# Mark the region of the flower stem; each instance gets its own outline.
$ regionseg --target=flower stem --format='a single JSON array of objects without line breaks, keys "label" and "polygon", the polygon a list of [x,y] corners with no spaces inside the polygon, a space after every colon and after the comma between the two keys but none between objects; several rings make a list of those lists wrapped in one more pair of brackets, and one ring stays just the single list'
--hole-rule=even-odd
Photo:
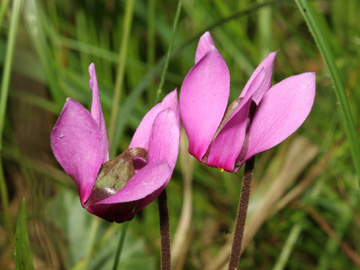
[{"label": "flower stem", "polygon": [[245,168],[242,186],[240,198],[236,220],[236,222],[233,243],[230,257],[229,266],[229,270],[234,270],[238,269],[242,243],[245,225],[245,223],[249,201],[253,172],[255,160],[255,157],[251,157],[245,164]]},{"label": "flower stem", "polygon": [[127,229],[129,221],[122,224],[122,229],[118,246],[115,254],[115,258],[113,266],[113,268],[111,269],[115,270],[119,267],[118,266],[121,254],[122,249],[125,239]]},{"label": "flower stem", "polygon": [[170,239],[170,235],[169,216],[167,200],[166,190],[165,188],[158,198],[159,213],[160,221],[161,246],[161,270],[171,270],[171,256]]}]

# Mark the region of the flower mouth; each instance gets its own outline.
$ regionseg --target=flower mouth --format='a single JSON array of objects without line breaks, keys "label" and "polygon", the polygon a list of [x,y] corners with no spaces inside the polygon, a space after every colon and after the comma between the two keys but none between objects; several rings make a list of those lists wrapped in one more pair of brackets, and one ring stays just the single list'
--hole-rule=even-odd
[{"label": "flower mouth", "polygon": [[[211,148],[212,145],[214,141],[218,135],[220,131],[224,126],[226,122],[230,117],[238,105],[239,105],[243,98],[238,98],[235,100],[227,107],[223,117],[209,145],[207,150],[201,159],[201,161],[203,164],[207,164],[209,155]],[[219,169],[223,170],[225,169],[221,168]]]},{"label": "flower mouth", "polygon": [[100,169],[94,186],[88,198],[84,204],[84,207],[87,208],[91,205],[101,201],[115,194],[124,187],[129,180],[141,169],[147,165],[147,150],[143,148],[139,147],[135,147],[129,149],[125,151],[120,155],[115,158],[104,163]]},{"label": "flower mouth", "polygon": [[[241,149],[235,161],[234,166],[231,172],[238,172],[242,164],[242,162],[246,156],[248,149],[249,132],[253,118],[254,118],[258,104],[251,98],[248,108],[248,112],[246,116],[246,124],[244,128],[245,132]],[[230,104],[227,108],[223,118],[210,144],[206,152],[200,161],[204,164],[215,167],[214,165],[209,165],[208,162],[209,155],[212,149],[211,149],[214,142],[219,133],[225,124],[232,115],[236,108],[241,102],[244,98],[238,98]],[[219,168],[221,172],[228,170],[220,166]]]},{"label": "flower mouth", "polygon": [[248,148],[249,132],[251,125],[252,122],[258,106],[255,101],[252,100],[251,103],[249,110],[248,119],[246,127],[245,135],[243,145],[241,149],[240,153],[235,163],[234,172],[238,172],[240,170],[242,163],[242,162],[246,156],[247,152],[248,152]]}]

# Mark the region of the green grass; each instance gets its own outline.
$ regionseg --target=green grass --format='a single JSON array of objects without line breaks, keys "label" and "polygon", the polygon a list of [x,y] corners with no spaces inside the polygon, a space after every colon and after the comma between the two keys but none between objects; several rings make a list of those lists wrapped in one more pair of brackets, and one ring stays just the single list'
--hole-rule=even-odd
[{"label": "green grass", "polygon": [[[0,226],[4,236],[0,239],[1,265],[13,265],[15,259],[11,248],[15,233],[14,227],[23,197],[27,200],[27,224],[35,268],[66,269],[106,269],[112,269],[121,231],[121,225],[96,220],[81,207],[73,181],[62,170],[53,156],[49,146],[50,133],[67,97],[73,97],[89,109],[91,102],[87,69],[91,62],[95,62],[105,120],[112,137],[112,155],[118,154],[127,148],[137,126],[156,99],[160,100],[176,87],[179,91],[184,77],[193,64],[197,40],[204,31],[210,30],[217,47],[229,66],[231,77],[231,100],[237,98],[253,70],[268,52],[279,50],[274,67],[274,82],[299,73],[313,71],[317,73],[317,93],[312,112],[302,127],[282,144],[257,156],[248,222],[251,228],[259,227],[246,246],[239,265],[244,269],[358,269],[357,261],[345,247],[360,255],[359,177],[358,132],[359,128],[360,72],[360,21],[356,18],[360,11],[360,4],[358,0],[270,1],[227,1],[183,0],[176,33],[172,36],[178,1],[45,1],[25,0],[22,6],[19,23],[14,25],[14,5],[4,0],[0,5],[0,60],[2,85],[1,95],[3,128],[1,157],[6,188],[2,188]],[[223,173],[189,160],[190,155],[182,153],[167,189],[172,239],[181,232],[183,255],[175,254],[177,269],[221,269],[226,262],[226,249],[233,227],[241,184],[242,170],[236,174]],[[156,202],[149,205],[129,223],[118,269],[159,269],[159,220]],[[185,232],[178,230],[184,197],[185,178],[191,182],[191,222]],[[302,159],[315,148],[317,153],[300,169],[296,161],[291,168],[284,168],[288,152],[299,147],[303,150],[295,158]],[[285,184],[279,181],[289,181],[289,187],[281,194],[268,194],[275,186]],[[300,170],[292,180],[278,177],[282,170]],[[265,203],[271,203],[268,210],[258,219]],[[168,70],[162,78],[169,47]],[[333,230],[333,235],[323,228],[327,225]],[[322,218],[320,222],[314,218],[314,212]],[[12,61],[7,46],[14,52]],[[298,138],[306,138],[306,147]],[[164,78],[159,97],[157,91]]]},{"label": "green grass", "polygon": [[[13,57],[14,53],[20,13],[22,2],[21,0],[18,0],[13,3],[9,28],[6,50],[3,54],[6,55],[4,61],[2,78],[1,85],[0,113],[0,153],[4,152],[3,151],[3,133],[5,125],[6,117],[6,111],[8,100],[10,79],[12,68]],[[1,200],[3,210],[4,218],[4,224],[10,239],[12,240],[12,222],[10,218],[9,207],[9,201],[8,190],[6,181],[1,156],[0,158],[0,191],[2,199]],[[6,1],[2,4],[2,9],[5,9],[7,4]],[[2,15],[1,18],[2,21]]]}]

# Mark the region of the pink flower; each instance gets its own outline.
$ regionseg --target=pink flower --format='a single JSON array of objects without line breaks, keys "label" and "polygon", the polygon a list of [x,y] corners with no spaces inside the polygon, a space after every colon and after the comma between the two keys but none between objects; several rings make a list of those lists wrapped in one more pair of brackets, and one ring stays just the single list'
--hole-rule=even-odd
[{"label": "pink flower", "polygon": [[210,33],[206,32],[200,39],[195,56],[195,64],[185,78],[181,88],[180,97],[180,108],[182,120],[189,139],[189,152],[201,162],[209,166],[221,168],[229,172],[238,171],[244,162],[256,154],[266,150],[280,143],[298,129],[305,120],[310,112],[315,96],[315,73],[305,73],[287,78],[271,87],[273,63],[277,52],[270,53],[259,65],[250,78],[240,96],[227,108],[230,84],[230,77],[227,65],[211,39]]},{"label": "pink flower", "polygon": [[105,122],[100,103],[94,63],[89,66],[90,77],[89,84],[92,94],[92,100],[91,113],[75,100],[68,98],[51,134],[51,147],[57,160],[69,176],[74,180],[78,190],[82,206],[91,213],[109,221],[122,222],[133,219],[134,215],[158,197],[165,188],[169,181],[176,163],[179,149],[180,125],[180,117],[176,90],[167,95],[162,102],[153,107],[145,116],[136,131],[130,144],[129,149],[114,159],[109,161],[108,144]]}]

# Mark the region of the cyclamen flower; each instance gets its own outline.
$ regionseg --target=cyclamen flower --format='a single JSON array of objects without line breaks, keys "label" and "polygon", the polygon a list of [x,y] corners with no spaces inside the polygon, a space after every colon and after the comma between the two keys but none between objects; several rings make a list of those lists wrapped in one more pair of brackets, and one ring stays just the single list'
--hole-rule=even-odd
[{"label": "cyclamen flower", "polygon": [[109,160],[108,143],[105,122],[100,103],[98,87],[94,64],[90,64],[89,69],[90,78],[89,83],[92,94],[92,100],[91,113],[75,100],[68,98],[51,134],[51,147],[57,160],[66,172],[74,181],[78,189],[81,203],[89,212],[109,221],[122,222],[131,220],[135,214],[158,197],[165,188],[169,181],[176,163],[179,149],[180,125],[180,117],[176,90],[167,95],[162,102],[154,106],[145,116],[138,127],[133,137],[128,150],[112,160]]},{"label": "cyclamen flower", "polygon": [[273,64],[277,52],[270,53],[259,65],[251,76],[240,96],[227,109],[227,104],[229,96],[230,80],[229,70],[224,60],[215,46],[208,31],[200,38],[195,57],[195,63],[183,81],[180,94],[180,110],[183,124],[189,139],[189,152],[201,162],[209,166],[220,168],[230,172],[238,171],[244,162],[256,154],[273,147],[281,142],[297,130],[307,117],[312,107],[315,95],[315,73],[305,73],[287,78],[271,87]]}]

